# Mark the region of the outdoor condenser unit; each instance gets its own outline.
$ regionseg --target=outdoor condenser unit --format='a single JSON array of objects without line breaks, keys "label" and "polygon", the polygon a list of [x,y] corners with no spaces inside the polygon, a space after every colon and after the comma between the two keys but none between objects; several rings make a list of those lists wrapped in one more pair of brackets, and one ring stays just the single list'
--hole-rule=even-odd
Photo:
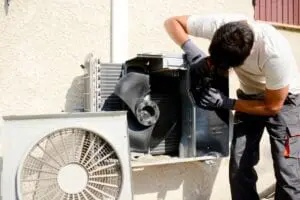
[{"label": "outdoor condenser unit", "polygon": [[[176,113],[179,111],[180,104],[179,103],[179,93],[176,93],[176,99],[167,94],[156,93],[151,96],[155,101],[159,101],[159,105],[162,109],[160,112],[160,116],[168,115],[171,112],[173,112],[173,118],[171,121],[166,118],[160,117],[158,126],[149,127],[145,131],[145,127],[138,123],[132,112],[128,111],[128,131],[130,136],[131,146],[131,150],[134,152],[138,152],[156,154],[178,154],[178,147],[180,139],[180,123],[176,123],[173,121],[178,121],[178,117]],[[99,58],[95,57],[92,54],[88,54],[85,60],[84,66],[84,111],[87,112],[113,111],[126,109],[124,104],[121,99],[114,94],[115,87],[124,73],[125,63],[120,64],[110,63],[101,63]],[[167,129],[171,123],[171,127],[166,134],[169,136],[161,140],[152,140],[151,148],[149,142],[156,132],[159,138],[160,135],[157,130],[162,128]],[[170,105],[170,98],[172,98],[173,103]],[[172,79],[176,81],[178,86],[178,80]],[[137,140],[137,144],[133,143]],[[141,143],[138,141],[144,141]]]},{"label": "outdoor condenser unit", "polygon": [[127,117],[126,112],[81,113],[23,116],[5,116],[1,132],[1,144],[3,152],[3,167],[1,177],[1,195],[3,200],[77,200],[81,199],[92,200],[128,200],[132,199],[131,181],[131,171],[129,145],[127,131]]},{"label": "outdoor condenser unit", "polygon": [[[127,110],[128,128],[131,152],[135,152],[148,153],[153,155],[158,154],[178,155],[183,158],[188,157],[194,157],[211,155],[214,156],[227,156],[229,152],[229,136],[230,130],[229,123],[229,111],[223,111],[217,112],[204,110],[196,106],[193,102],[189,92],[190,76],[189,68],[183,61],[182,55],[170,55],[138,54],[135,58],[128,60],[121,64],[109,64],[101,63],[99,59],[90,55],[85,63],[85,111],[92,111],[117,110]],[[217,85],[221,91],[228,94],[228,79],[223,79]]]}]

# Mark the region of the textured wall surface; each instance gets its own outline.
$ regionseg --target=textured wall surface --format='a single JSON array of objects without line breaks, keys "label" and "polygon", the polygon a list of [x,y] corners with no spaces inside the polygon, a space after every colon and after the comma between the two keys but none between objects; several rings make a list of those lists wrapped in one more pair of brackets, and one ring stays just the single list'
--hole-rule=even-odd
[{"label": "textured wall surface", "polygon": [[14,114],[59,112],[66,108],[70,109],[70,103],[72,102],[77,91],[82,89],[77,77],[83,75],[80,66],[83,62],[85,55],[92,50],[104,60],[108,60],[109,56],[110,32],[110,0],[91,0],[87,1],[81,0],[33,0],[29,1],[17,0],[11,0],[11,5],[7,8],[0,7],[0,30],[1,34],[0,41],[0,113],[5,114]]},{"label": "textured wall surface", "polygon": [[[0,30],[1,34],[0,41],[0,115],[51,113],[74,110],[82,104],[82,95],[83,88],[81,76],[82,71],[79,65],[83,63],[86,53],[93,52],[105,62],[109,60],[110,45],[110,0],[91,0],[87,1],[79,0],[34,0],[28,1],[12,0],[9,9],[5,6],[0,8]],[[163,200],[229,200],[230,196],[228,180],[228,159],[221,159],[214,167],[200,162],[185,164],[178,164],[155,167],[148,167],[141,171],[133,171],[133,187],[136,200],[152,200],[156,199]],[[250,0],[214,0],[210,1],[188,0],[184,1],[176,0],[129,0],[129,57],[133,57],[136,53],[147,52],[180,52],[179,48],[169,39],[163,28],[163,22],[168,16],[187,14],[203,14],[217,12],[238,12],[253,16]],[[262,145],[261,162],[257,167],[260,178],[258,184],[258,190],[262,190],[274,181],[269,151],[267,135],[265,135]],[[300,43],[299,34],[282,31],[290,40],[296,55],[300,53],[296,45]],[[206,50],[209,41],[196,39],[197,43]],[[237,84],[235,76],[233,76],[231,83],[233,95]]]},{"label": "textured wall surface", "polygon": [[[177,0],[142,0],[144,1],[129,0],[129,54],[132,56],[139,52],[172,52],[177,53],[179,50],[168,37],[163,27],[163,23],[166,18],[176,15],[203,14],[222,12],[231,12],[242,13],[253,17],[253,10],[251,7],[251,1],[245,0],[238,1],[236,0],[212,0],[208,1],[190,0],[183,1]],[[207,41],[196,40],[202,45],[204,49],[207,47]]]},{"label": "textured wall surface", "polygon": [[283,35],[288,39],[293,51],[293,53],[296,58],[297,64],[298,62],[298,68],[300,65],[300,50],[299,46],[300,42],[300,30],[296,31],[280,30]]}]

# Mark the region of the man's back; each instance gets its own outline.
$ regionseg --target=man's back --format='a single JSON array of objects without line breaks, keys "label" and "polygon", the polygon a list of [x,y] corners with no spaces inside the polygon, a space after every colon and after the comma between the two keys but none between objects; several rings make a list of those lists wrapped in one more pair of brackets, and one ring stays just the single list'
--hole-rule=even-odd
[{"label": "man's back", "polygon": [[235,14],[217,14],[215,15],[199,16],[195,15],[188,18],[187,25],[187,31],[193,36],[211,39],[218,28],[227,23],[237,21],[243,21],[248,24],[253,30],[255,39],[251,53],[242,66],[234,68],[240,80],[240,87],[246,94],[254,94],[263,93],[266,88],[274,90],[279,89],[289,84],[289,91],[293,93],[300,93],[300,81],[298,81],[300,77],[297,65],[288,42],[280,32],[270,25],[252,20],[243,15]]},{"label": "man's back", "polygon": [[244,65],[235,69],[235,70],[241,81],[241,87],[247,94],[256,94],[264,91],[266,86],[270,89],[279,89],[289,83],[290,92],[295,93],[300,93],[300,82],[299,80],[300,76],[297,64],[290,47],[289,43],[283,35],[271,25],[264,23],[257,22],[249,20],[249,26],[254,30],[255,39],[252,51],[248,58],[245,61]]}]

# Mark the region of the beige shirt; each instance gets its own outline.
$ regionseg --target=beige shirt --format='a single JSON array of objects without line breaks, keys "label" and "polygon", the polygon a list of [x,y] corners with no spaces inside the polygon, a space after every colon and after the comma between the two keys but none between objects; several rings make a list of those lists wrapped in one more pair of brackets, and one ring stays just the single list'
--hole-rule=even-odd
[{"label": "beige shirt", "polygon": [[247,94],[256,94],[264,92],[265,89],[275,90],[280,89],[289,85],[289,91],[292,93],[300,93],[300,74],[296,62],[289,44],[282,34],[270,25],[249,19],[245,16],[237,14],[218,14],[214,15],[207,15],[205,16],[195,15],[188,17],[187,27],[188,33],[191,35],[208,39],[212,39],[215,31],[222,25],[229,22],[246,20],[254,32],[255,38],[254,44],[251,53],[242,66],[234,68],[240,82],[240,88]]}]

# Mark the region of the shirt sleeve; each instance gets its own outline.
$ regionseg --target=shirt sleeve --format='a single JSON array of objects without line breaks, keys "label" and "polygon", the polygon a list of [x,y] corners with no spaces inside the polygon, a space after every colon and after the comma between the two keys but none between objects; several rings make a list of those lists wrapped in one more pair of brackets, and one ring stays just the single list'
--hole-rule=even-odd
[{"label": "shirt sleeve", "polygon": [[215,14],[211,15],[203,15],[205,16],[197,15],[192,15],[188,17],[187,26],[187,30],[190,35],[198,37],[206,38],[211,40],[216,30],[221,26],[227,23],[237,21],[243,21],[248,20],[246,16],[238,14]]},{"label": "shirt sleeve", "polygon": [[266,88],[272,90],[276,90],[281,89],[289,85],[292,75],[292,69],[291,71],[292,66],[290,66],[294,63],[285,60],[284,58],[276,56],[273,56],[266,62],[264,68],[266,79]]}]

